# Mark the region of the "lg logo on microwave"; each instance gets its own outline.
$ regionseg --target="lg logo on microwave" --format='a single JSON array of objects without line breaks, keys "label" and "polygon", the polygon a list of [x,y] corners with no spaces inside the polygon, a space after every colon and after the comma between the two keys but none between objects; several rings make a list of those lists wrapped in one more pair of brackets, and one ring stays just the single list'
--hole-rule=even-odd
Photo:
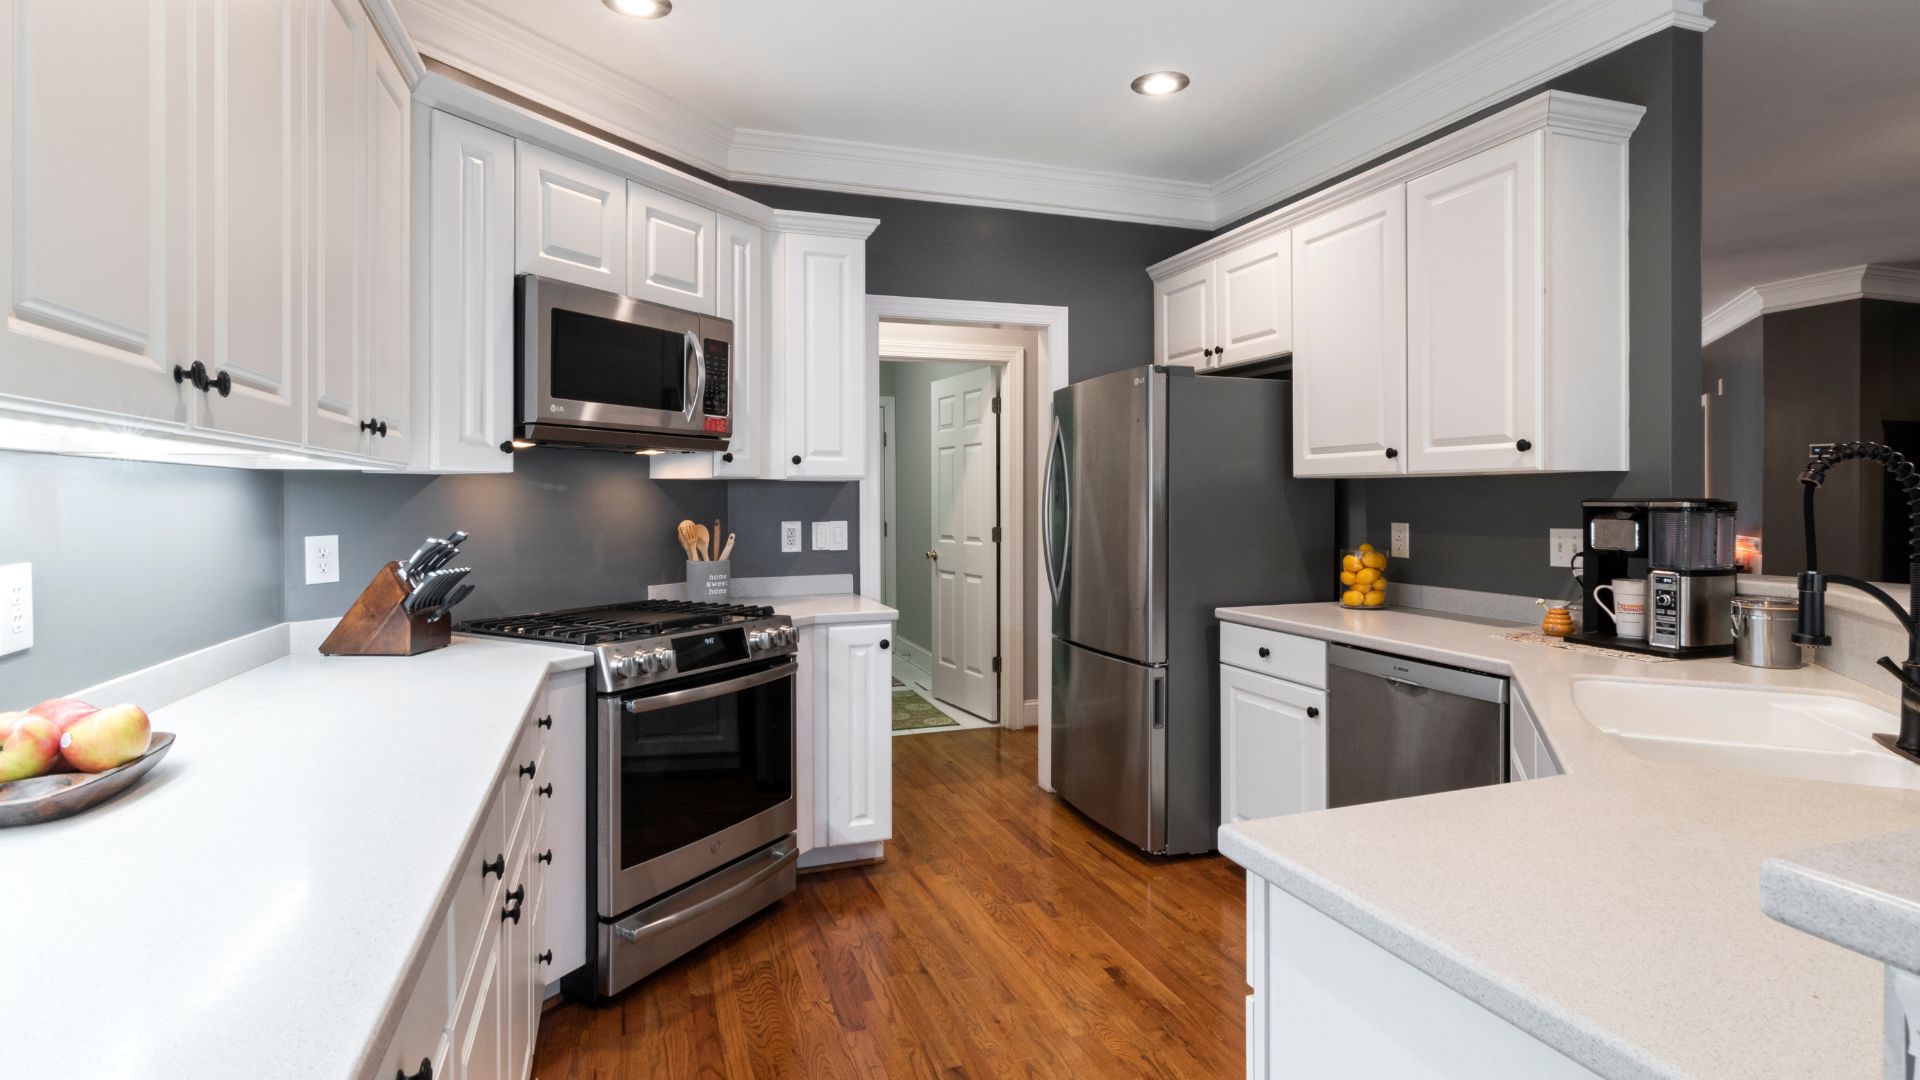
[{"label": "lg logo on microwave", "polygon": [[566,406],[559,404],[549,404],[549,412],[557,414],[566,412]]}]

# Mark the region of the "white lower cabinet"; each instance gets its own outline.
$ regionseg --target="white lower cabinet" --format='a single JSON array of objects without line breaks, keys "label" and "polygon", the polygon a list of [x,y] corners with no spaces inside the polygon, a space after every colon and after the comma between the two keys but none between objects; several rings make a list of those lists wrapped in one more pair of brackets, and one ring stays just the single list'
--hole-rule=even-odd
[{"label": "white lower cabinet", "polygon": [[1541,728],[1540,724],[1523,698],[1516,693],[1511,696],[1509,720],[1510,734],[1510,780],[1515,781],[1544,778],[1561,775],[1562,771]]},{"label": "white lower cabinet", "polygon": [[797,685],[796,755],[798,836],[802,867],[879,856],[891,835],[892,771],[891,657],[892,622],[808,626],[800,629]]},{"label": "white lower cabinet", "polygon": [[1233,624],[1222,624],[1220,677],[1221,819],[1223,824],[1323,809],[1327,806],[1327,710],[1325,642]]}]

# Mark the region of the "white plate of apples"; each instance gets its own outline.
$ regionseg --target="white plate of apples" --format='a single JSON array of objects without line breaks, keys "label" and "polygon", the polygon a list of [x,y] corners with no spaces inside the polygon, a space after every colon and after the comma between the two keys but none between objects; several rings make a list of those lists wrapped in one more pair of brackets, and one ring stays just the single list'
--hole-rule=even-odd
[{"label": "white plate of apples", "polygon": [[55,698],[22,712],[0,712],[0,827],[48,821],[78,813],[110,799],[132,785],[162,758],[174,741],[173,733],[152,731],[148,715],[137,705],[123,704],[100,709],[77,699]]}]

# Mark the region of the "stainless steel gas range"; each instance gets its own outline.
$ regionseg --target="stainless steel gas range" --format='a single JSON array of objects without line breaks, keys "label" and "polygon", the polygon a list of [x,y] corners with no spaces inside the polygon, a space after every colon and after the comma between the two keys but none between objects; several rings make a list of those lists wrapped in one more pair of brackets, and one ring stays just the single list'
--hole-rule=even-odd
[{"label": "stainless steel gas range", "polygon": [[568,977],[567,992],[577,998],[601,1002],[793,890],[797,857],[794,752],[796,644],[790,620],[765,607],[668,601],[639,602],[467,622],[461,631],[584,648],[596,654],[589,703],[588,850],[594,853],[588,884],[591,967]]}]

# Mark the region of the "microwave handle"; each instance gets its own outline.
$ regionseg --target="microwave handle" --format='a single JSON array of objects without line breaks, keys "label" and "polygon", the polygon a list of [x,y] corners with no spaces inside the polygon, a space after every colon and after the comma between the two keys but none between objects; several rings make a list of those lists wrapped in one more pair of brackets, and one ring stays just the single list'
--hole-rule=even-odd
[{"label": "microwave handle", "polygon": [[703,350],[699,335],[692,331],[685,331],[685,359],[690,371],[685,373],[685,384],[693,388],[686,398],[684,412],[685,419],[691,423],[703,407],[706,384],[706,369]]}]

